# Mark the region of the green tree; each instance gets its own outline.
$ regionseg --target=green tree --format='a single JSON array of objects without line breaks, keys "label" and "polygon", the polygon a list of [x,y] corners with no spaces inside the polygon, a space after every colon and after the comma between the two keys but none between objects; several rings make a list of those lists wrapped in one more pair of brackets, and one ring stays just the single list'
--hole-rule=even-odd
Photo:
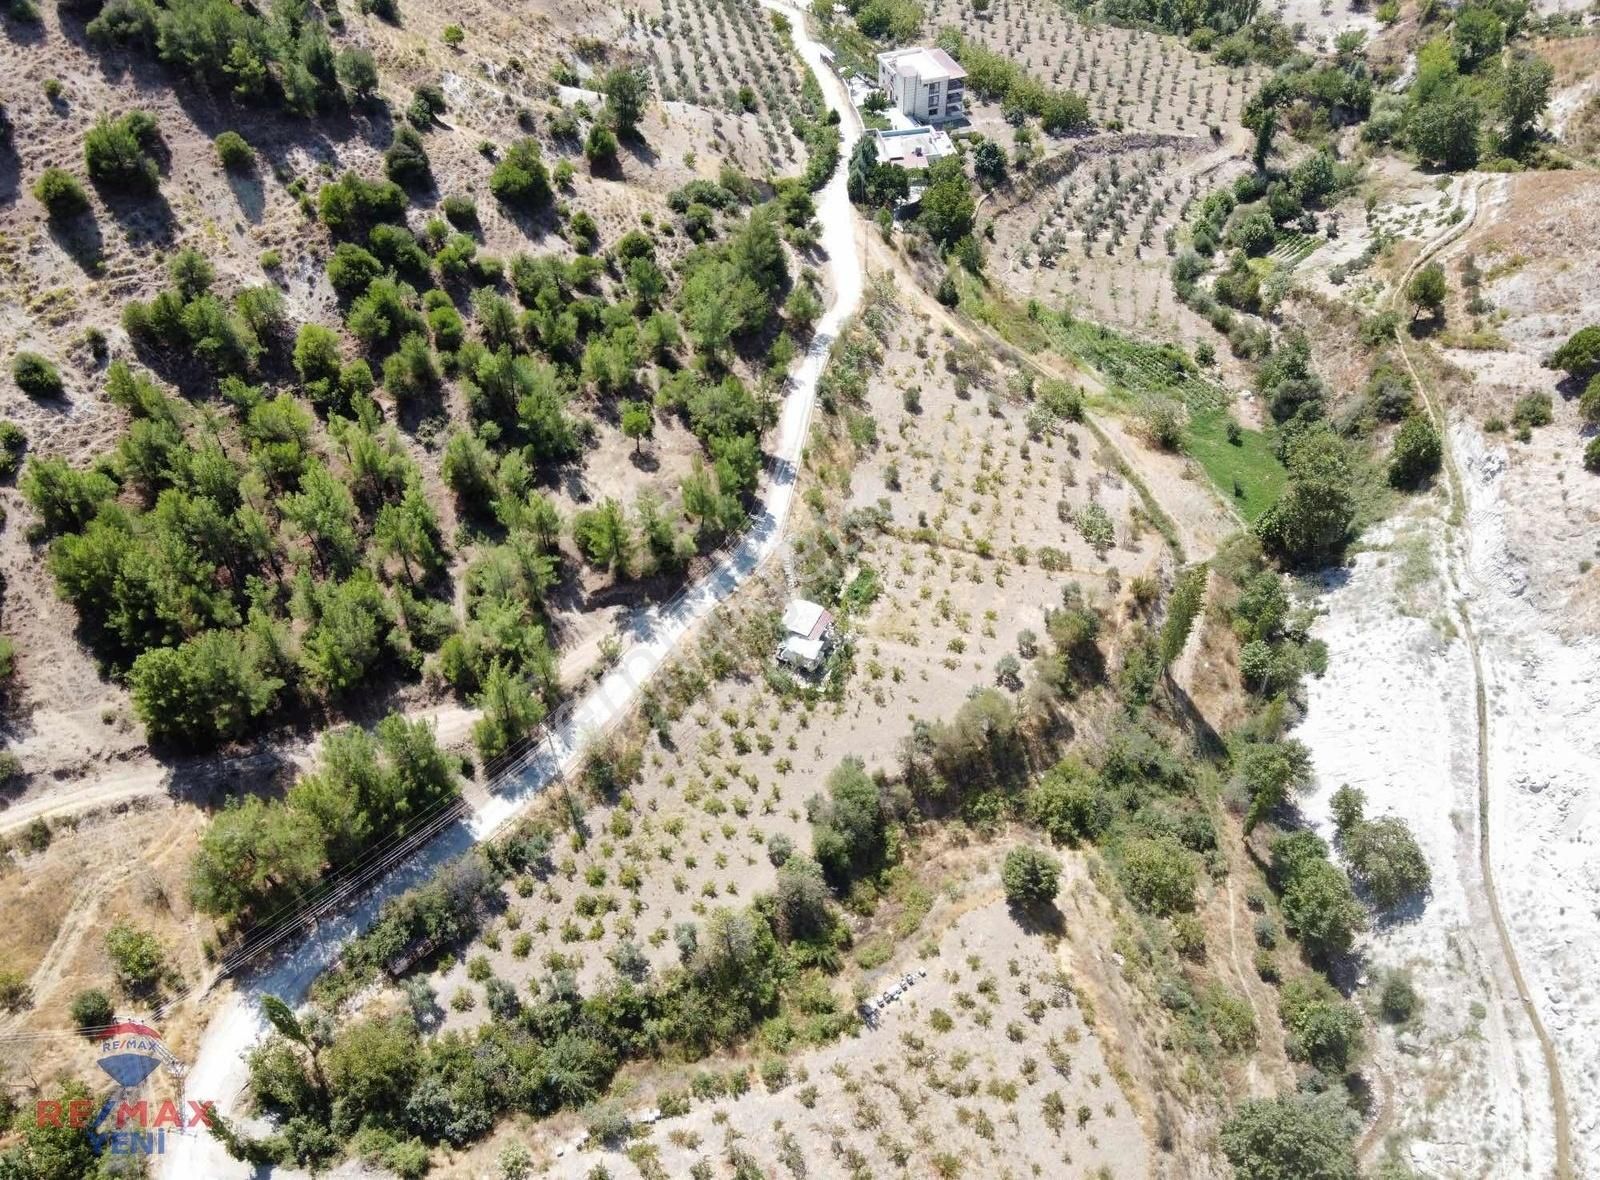
[{"label": "green tree", "polygon": [[814,796],[807,803],[807,815],[812,827],[814,857],[832,880],[843,883],[871,871],[882,862],[887,853],[887,816],[878,788],[858,758],[846,758],[831,771],[826,782],[827,794]]},{"label": "green tree", "polygon": [[578,512],[573,516],[572,533],[574,541],[587,560],[593,564],[614,573],[620,572],[625,576],[633,550],[633,537],[621,505],[615,499],[607,498],[596,508]]},{"label": "green tree", "polygon": [[1442,445],[1437,431],[1427,416],[1418,414],[1408,417],[1396,434],[1388,465],[1387,474],[1389,483],[1398,488],[1416,488],[1422,486],[1439,470],[1442,460]]},{"label": "green tree", "polygon": [[1407,129],[1408,138],[1424,163],[1441,165],[1453,171],[1469,169],[1476,164],[1478,156],[1478,131],[1481,113],[1476,101],[1468,96],[1445,94],[1420,103],[1412,111]]},{"label": "green tree", "polygon": [[1025,845],[1011,849],[1004,860],[1001,877],[1008,903],[1023,910],[1039,910],[1052,901],[1059,891],[1062,866],[1059,860],[1043,849]]},{"label": "green tree", "polygon": [[1469,5],[1457,10],[1452,26],[1452,41],[1457,62],[1463,70],[1469,71],[1499,52],[1506,38],[1506,24],[1491,6],[1483,5]]},{"label": "green tree", "polygon": [[101,505],[116,493],[116,484],[100,470],[75,470],[62,458],[31,455],[18,485],[24,497],[40,518],[44,532],[48,535],[80,530],[94,517]]},{"label": "green tree", "polygon": [[1007,169],[1007,161],[1004,149],[998,143],[984,138],[977,146],[973,154],[975,175],[986,184],[991,186],[999,184],[1005,180]]},{"label": "green tree", "polygon": [[336,1093],[347,1116],[358,1125],[366,1119],[380,1125],[392,1123],[402,1114],[424,1060],[414,1023],[408,1013],[360,1019],[344,1027],[324,1052],[324,1066],[331,1092]]},{"label": "green tree", "polygon": [[108,929],[104,941],[115,974],[122,987],[131,992],[148,992],[159,982],[166,969],[165,952],[155,935],[139,929],[126,920],[119,920]]},{"label": "green tree", "polygon": [[634,134],[643,116],[650,97],[650,82],[641,70],[619,66],[607,72],[601,87],[606,99],[606,113],[618,133],[624,135]]},{"label": "green tree", "polygon": [[473,738],[480,755],[486,762],[498,758],[529,733],[544,717],[545,709],[526,683],[496,658],[491,664],[478,700],[483,715],[474,725]]},{"label": "green tree", "polygon": [[62,396],[64,387],[59,371],[54,364],[44,357],[31,351],[19,351],[14,355],[11,368],[13,378],[19,389],[28,396],[35,399],[54,399]]},{"label": "green tree", "polygon": [[1311,833],[1302,832],[1276,838],[1272,844],[1272,877],[1280,890],[1285,921],[1297,932],[1308,952],[1322,959],[1347,953],[1356,933],[1366,925],[1366,912],[1355,897],[1345,873],[1327,859],[1325,844]]},{"label": "green tree", "polygon": [[927,169],[927,184],[921,200],[918,222],[936,244],[947,251],[972,232],[976,207],[969,182],[959,159],[952,156],[937,161]]},{"label": "green tree", "polygon": [[592,169],[600,170],[614,168],[617,160],[618,144],[616,134],[608,127],[602,124],[596,123],[590,129],[585,139],[584,148],[585,157],[589,162]]},{"label": "green tree", "polygon": [[639,454],[644,440],[652,436],[654,420],[650,403],[645,401],[623,401],[620,410],[620,425],[623,435],[635,441],[635,453]]},{"label": "green tree", "polygon": [[1285,448],[1289,482],[1283,494],[1256,522],[1255,531],[1266,551],[1292,565],[1309,564],[1341,549],[1347,541],[1355,514],[1349,445],[1321,423],[1296,432]]},{"label": "green tree", "polygon": [[111,1001],[104,991],[97,989],[88,989],[75,993],[69,1005],[69,1018],[74,1029],[90,1035],[109,1026],[116,1019]]},{"label": "green tree", "polygon": [[1103,791],[1096,775],[1080,758],[1066,758],[1046,772],[1028,798],[1029,815],[1055,842],[1073,845],[1094,840],[1104,833],[1114,817],[1113,805]]},{"label": "green tree", "polygon": [[1442,266],[1437,263],[1429,263],[1418,270],[1408,282],[1405,292],[1406,299],[1412,306],[1414,319],[1424,311],[1436,318],[1442,314],[1448,293],[1447,281]]},{"label": "green tree", "polygon": [[284,806],[270,804],[256,796],[248,796],[216,813],[203,833],[190,868],[189,891],[191,900],[201,912],[230,919],[252,912],[263,915],[314,892],[320,885],[326,865],[326,836],[313,815]]},{"label": "green tree", "polygon": [[1549,102],[1555,72],[1549,62],[1532,52],[1518,52],[1512,56],[1505,69],[1499,111],[1504,124],[1503,139],[1509,151],[1516,152],[1527,142]]},{"label": "green tree", "polygon": [[1413,834],[1403,820],[1390,816],[1355,824],[1344,836],[1343,848],[1356,879],[1369,889],[1376,904],[1383,909],[1390,909],[1408,897],[1425,892],[1431,884],[1431,869]]},{"label": "green tree", "polygon": [[1354,1006],[1344,1001],[1326,981],[1316,975],[1286,982],[1280,992],[1280,1013],[1289,1034],[1287,1048],[1291,1058],[1308,1062],[1316,1069],[1331,1074],[1343,1074],[1362,1048],[1362,1017]]},{"label": "green tree", "polygon": [[1335,1090],[1319,1094],[1296,1094],[1270,1099],[1249,1099],[1242,1103],[1221,1130],[1220,1143],[1239,1180],[1359,1180],[1360,1174],[1353,1147],[1358,1121]]},{"label": "green tree", "polygon": [[549,177],[538,142],[528,137],[509,147],[491,173],[490,188],[493,195],[503,203],[525,212],[537,211],[547,205],[551,196]]},{"label": "green tree", "polygon": [[1299,740],[1289,739],[1281,741],[1247,743],[1235,753],[1233,761],[1234,771],[1250,802],[1243,827],[1247,834],[1288,799],[1293,792],[1309,785],[1311,774],[1310,752]]},{"label": "green tree", "polygon": [[285,681],[276,675],[271,657],[253,631],[211,629],[175,647],[155,647],[137,657],[128,676],[134,708],[153,741],[167,740],[207,749],[240,736],[274,708]]},{"label": "green tree", "polygon": [[157,189],[159,178],[158,162],[148,153],[160,140],[155,119],[144,111],[134,110],[115,118],[103,114],[84,136],[84,155],[90,179],[97,184],[113,190],[138,194],[153,193]]}]

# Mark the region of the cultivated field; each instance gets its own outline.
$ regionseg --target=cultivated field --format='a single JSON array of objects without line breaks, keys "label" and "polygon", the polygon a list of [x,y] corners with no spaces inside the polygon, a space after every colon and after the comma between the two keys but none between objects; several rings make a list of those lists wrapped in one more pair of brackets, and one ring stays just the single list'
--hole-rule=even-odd
[{"label": "cultivated field", "polygon": [[1060,5],[1040,0],[998,0],[980,15],[962,0],[944,0],[929,7],[927,27],[954,26],[970,37],[1024,66],[1030,74],[1048,85],[1073,89],[1088,99],[1093,119],[1114,129],[1200,137],[1213,136],[1235,125],[1261,73],[1254,66],[1224,67],[1196,53],[1174,37],[1081,20]]}]

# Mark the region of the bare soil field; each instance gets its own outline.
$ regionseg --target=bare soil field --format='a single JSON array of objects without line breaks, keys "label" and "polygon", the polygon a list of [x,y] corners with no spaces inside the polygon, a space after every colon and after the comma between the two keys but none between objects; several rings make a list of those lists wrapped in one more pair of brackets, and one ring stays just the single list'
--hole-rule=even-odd
[{"label": "bare soil field", "polygon": [[[1590,172],[1497,177],[1479,188],[1480,211],[1472,229],[1447,248],[1442,259],[1453,288],[1446,326],[1438,338],[1444,356],[1464,377],[1449,384],[1458,408],[1480,426],[1494,418],[1509,424],[1517,400],[1536,391],[1551,395],[1554,423],[1537,429],[1527,444],[1506,439],[1505,454],[1511,468],[1500,484],[1506,501],[1506,538],[1530,598],[1565,635],[1589,635],[1600,625],[1600,580],[1589,567],[1596,557],[1596,524],[1600,522],[1600,482],[1581,467],[1582,448],[1589,435],[1577,412],[1577,389],[1569,388],[1560,372],[1543,367],[1543,361],[1576,330],[1594,320],[1593,309],[1600,304],[1600,245],[1593,232],[1593,211],[1600,198],[1600,181]],[[1468,263],[1482,276],[1475,293],[1466,285]]]}]

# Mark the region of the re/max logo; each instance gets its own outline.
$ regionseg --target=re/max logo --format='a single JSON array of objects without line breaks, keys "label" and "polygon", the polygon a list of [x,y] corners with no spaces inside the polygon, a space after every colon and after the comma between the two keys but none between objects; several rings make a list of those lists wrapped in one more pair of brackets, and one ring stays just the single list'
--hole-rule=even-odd
[{"label": "re/max logo", "polygon": [[[108,1151],[116,1155],[149,1155],[164,1152],[166,1130],[212,1126],[214,1103],[209,1100],[187,1100],[187,1113],[171,1100],[165,1100],[154,1106],[146,1100],[129,1101],[108,1099],[98,1106],[90,1099],[74,1099],[66,1101],[42,1100],[36,1103],[36,1125],[40,1127],[66,1127],[77,1130],[86,1130],[94,1152]],[[109,1120],[114,1130],[102,1130]]]}]

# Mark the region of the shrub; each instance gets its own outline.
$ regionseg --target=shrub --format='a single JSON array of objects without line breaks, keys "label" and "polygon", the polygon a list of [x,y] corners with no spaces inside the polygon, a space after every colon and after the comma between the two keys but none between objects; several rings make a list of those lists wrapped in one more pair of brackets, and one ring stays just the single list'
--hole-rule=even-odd
[{"label": "shrub", "polygon": [[111,1024],[115,1016],[110,999],[102,990],[90,989],[77,993],[69,1003],[69,1015],[74,1029],[90,1034]]},{"label": "shrub", "polygon": [[1553,421],[1553,403],[1549,392],[1537,391],[1526,395],[1517,401],[1513,411],[1512,424],[1520,430],[1524,431],[1548,425]]},{"label": "shrub", "polygon": [[15,423],[8,420],[0,420],[0,479],[8,479],[14,476],[19,468],[22,455],[26,448],[27,442],[25,434]]},{"label": "shrub", "polygon": [[1404,1023],[1413,1017],[1421,1005],[1421,999],[1407,973],[1399,970],[1388,973],[1381,990],[1379,1008],[1384,1019],[1392,1023]]},{"label": "shrub", "polygon": [[1298,1094],[1270,1099],[1245,1101],[1225,1124],[1220,1135],[1220,1147],[1234,1168],[1236,1180],[1288,1180],[1292,1177],[1316,1177],[1320,1180],[1358,1180],[1360,1173],[1353,1147],[1357,1121],[1337,1091],[1313,1095]]},{"label": "shrub", "polygon": [[1589,441],[1585,448],[1583,457],[1584,468],[1592,473],[1600,473],[1600,436],[1596,436]]},{"label": "shrub", "polygon": [[1442,457],[1441,440],[1431,421],[1424,415],[1414,415],[1405,421],[1397,433],[1390,456],[1387,473],[1389,483],[1396,488],[1416,488],[1427,482],[1440,468]]},{"label": "shrub", "polygon": [[12,376],[19,389],[30,397],[35,399],[58,398],[63,394],[63,383],[59,372],[54,364],[41,355],[28,351],[22,351],[15,354],[12,364]]},{"label": "shrub", "polygon": [[45,207],[52,221],[64,221],[89,209],[89,200],[83,187],[76,177],[60,168],[51,167],[44,170],[36,180],[32,189],[33,194]]},{"label": "shrub", "polygon": [[1194,858],[1172,837],[1164,836],[1157,839],[1136,839],[1129,842],[1121,859],[1121,876],[1124,887],[1136,905],[1150,913],[1165,915],[1193,909],[1193,895],[1197,876]]},{"label": "shrub", "polygon": [[616,162],[618,146],[616,136],[608,127],[598,123],[592,126],[586,138],[584,147],[585,155],[592,168],[608,168],[614,166]]},{"label": "shrub", "polygon": [[1012,849],[1006,856],[1002,870],[1002,881],[1008,902],[1018,908],[1028,910],[1041,908],[1053,900],[1058,893],[1062,866],[1059,860],[1043,849],[1024,845]]},{"label": "shrub", "polygon": [[1344,849],[1355,877],[1371,891],[1374,901],[1382,908],[1391,908],[1407,897],[1426,891],[1431,883],[1431,869],[1408,826],[1398,817],[1389,816],[1356,824],[1344,839]]},{"label": "shrub", "polygon": [[384,157],[385,174],[392,181],[405,187],[416,188],[426,186],[431,180],[431,165],[421,137],[418,132],[409,127],[402,126],[396,130],[393,140]]},{"label": "shrub", "polygon": [[1600,325],[1591,325],[1578,330],[1559,348],[1554,352],[1547,363],[1549,367],[1564,370],[1574,379],[1586,380],[1592,375],[1600,375]]},{"label": "shrub", "polygon": [[507,205],[526,211],[537,210],[547,204],[551,195],[550,182],[538,142],[530,138],[519,141],[508,149],[491,174],[490,185],[491,191],[496,198]]},{"label": "shrub", "polygon": [[241,173],[249,171],[254,163],[255,153],[246,140],[235,131],[227,130],[218,135],[214,142],[214,147],[220,162],[225,169],[232,172]]},{"label": "shrub", "polygon": [[1319,977],[1291,980],[1282,989],[1280,1004],[1281,1017],[1289,1034],[1287,1048],[1291,1058],[1306,1061],[1321,1071],[1338,1074],[1348,1067],[1362,1046],[1362,1029],[1361,1016],[1354,1006],[1344,1001],[1332,987]]},{"label": "shrub", "polygon": [[159,182],[159,170],[156,161],[148,152],[159,142],[159,131],[154,117],[142,111],[134,110],[114,119],[104,115],[85,135],[84,156],[91,180],[110,189],[139,194],[154,193]]},{"label": "shrub", "polygon": [[458,194],[451,194],[442,200],[441,209],[447,220],[458,229],[467,230],[476,225],[478,220],[476,204],[470,197]]},{"label": "shrub", "polygon": [[132,991],[147,991],[158,982],[165,969],[165,958],[163,949],[154,934],[137,929],[124,919],[113,925],[105,936],[105,946],[119,982],[126,989]]}]

